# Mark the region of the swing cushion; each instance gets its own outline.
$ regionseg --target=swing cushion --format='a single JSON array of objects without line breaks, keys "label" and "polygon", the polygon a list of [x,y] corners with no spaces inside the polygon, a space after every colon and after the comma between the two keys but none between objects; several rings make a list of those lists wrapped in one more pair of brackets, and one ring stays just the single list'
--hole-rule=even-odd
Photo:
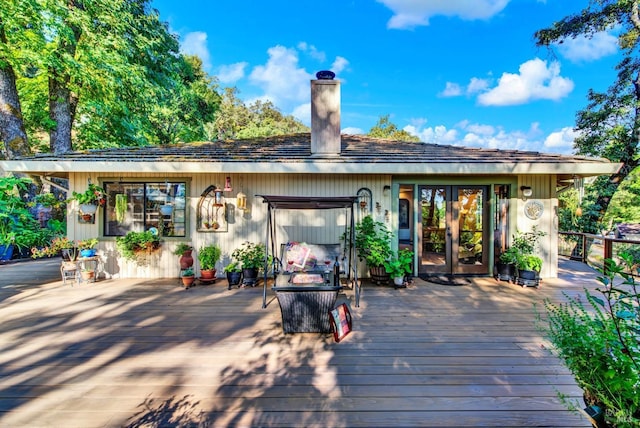
[{"label": "swing cushion", "polygon": [[330,260],[329,270],[333,270],[333,265],[337,257],[341,264],[341,271],[344,270],[344,262],[342,259],[341,244],[310,244],[302,242],[289,242],[283,245],[283,253],[281,257],[284,273],[303,272],[324,272],[325,268],[324,260]]}]

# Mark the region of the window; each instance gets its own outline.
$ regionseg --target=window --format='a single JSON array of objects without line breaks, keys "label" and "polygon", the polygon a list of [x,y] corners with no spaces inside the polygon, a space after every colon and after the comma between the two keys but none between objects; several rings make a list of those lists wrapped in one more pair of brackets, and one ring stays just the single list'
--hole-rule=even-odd
[{"label": "window", "polygon": [[156,231],[162,236],[169,236],[184,237],[186,233],[186,182],[104,182],[104,187],[107,194],[107,201],[104,212],[104,236],[122,236],[131,231],[140,231],[149,230]]}]

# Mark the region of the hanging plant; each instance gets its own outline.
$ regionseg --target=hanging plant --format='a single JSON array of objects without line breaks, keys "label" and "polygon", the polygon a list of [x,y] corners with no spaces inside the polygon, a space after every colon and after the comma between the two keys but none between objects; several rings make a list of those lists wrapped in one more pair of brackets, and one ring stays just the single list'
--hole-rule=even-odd
[{"label": "hanging plant", "polygon": [[116,220],[119,222],[123,222],[127,209],[127,194],[116,194],[115,199],[115,208]]}]

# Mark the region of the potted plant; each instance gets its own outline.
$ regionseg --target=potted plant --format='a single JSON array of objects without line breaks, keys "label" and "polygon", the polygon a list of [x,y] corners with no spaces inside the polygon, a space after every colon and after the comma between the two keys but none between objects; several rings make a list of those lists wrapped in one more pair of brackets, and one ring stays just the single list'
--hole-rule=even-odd
[{"label": "potted plant", "polygon": [[143,232],[130,231],[124,236],[116,237],[116,246],[120,253],[125,259],[138,262],[138,264],[144,264],[145,260],[143,257],[151,253],[160,247],[160,240],[158,236],[150,231],[141,231]]},{"label": "potted plant", "polygon": [[542,267],[542,259],[534,254],[540,238],[546,235],[544,232],[540,231],[534,226],[530,232],[517,232],[513,237],[512,247],[516,248],[516,281],[519,285],[526,286],[539,286],[539,274]]},{"label": "potted plant", "polygon": [[393,281],[396,288],[406,287],[406,276],[412,273],[413,253],[411,250],[405,248],[384,262],[384,266],[386,271],[390,276]]},{"label": "potted plant", "polygon": [[188,267],[188,268],[181,270],[181,279],[184,287],[186,288],[190,288],[194,283],[195,279],[195,275],[193,267]]},{"label": "potted plant", "polygon": [[216,270],[215,267],[221,256],[221,250],[216,244],[212,244],[200,248],[198,252],[198,258],[200,265],[201,273],[200,280],[210,280],[215,279]]},{"label": "potted plant", "polygon": [[236,286],[240,284],[242,279],[242,270],[238,262],[234,261],[225,266],[223,270],[226,274],[227,279],[228,283],[228,289],[231,289],[232,286]]},{"label": "potted plant", "polygon": [[266,259],[266,250],[264,244],[246,241],[239,247],[234,250],[232,254],[232,257],[239,262],[242,269],[243,277],[243,285],[250,285],[255,286],[260,268],[263,268],[268,262]]},{"label": "potted plant", "polygon": [[[640,384],[640,349],[638,345],[638,330],[640,326],[640,290],[635,278],[628,270],[634,263],[633,259],[623,255],[619,264],[610,259],[605,260],[605,272],[597,279],[602,285],[593,292],[585,288],[583,296],[566,296],[566,303],[556,304],[545,301],[545,317],[538,315],[538,326],[552,344],[551,351],[560,358],[572,373],[578,385],[583,391],[585,410],[596,427],[640,427],[640,396],[637,389]],[[581,410],[584,406],[578,402],[572,402],[560,394],[560,398],[570,410]]]},{"label": "potted plant", "polygon": [[77,243],[77,247],[80,252],[80,257],[91,257],[95,256],[96,252],[96,247],[98,243],[98,238],[91,238],[84,240],[79,240]]},{"label": "potted plant", "polygon": [[192,266],[194,261],[193,259],[192,252],[193,249],[191,245],[186,243],[179,243],[174,250],[173,253],[175,255],[181,256],[179,260],[180,266],[181,269],[185,269]]},{"label": "potted plant", "polygon": [[73,241],[69,240],[66,236],[55,236],[49,244],[43,247],[33,247],[31,250],[32,258],[49,257],[60,255],[64,261],[76,261],[78,254],[78,249]]},{"label": "potted plant", "polygon": [[519,252],[518,248],[512,246],[500,255],[496,264],[496,272],[495,277],[497,280],[508,281],[515,281],[516,275],[516,268],[518,257]]},{"label": "potted plant", "polygon": [[8,176],[0,178],[0,260],[10,260],[13,256],[14,246],[19,249],[31,247],[34,243],[35,234],[40,228],[39,224],[30,213],[25,200],[21,197],[20,192],[26,192],[27,185],[31,182],[27,179]]},{"label": "potted plant", "polygon": [[374,221],[370,215],[366,215],[356,226],[355,237],[355,241],[359,259],[366,261],[372,279],[378,283],[388,283],[389,277],[383,264],[392,256],[391,245],[391,240],[392,234],[387,228],[385,224],[381,222]]},{"label": "potted plant", "polygon": [[81,214],[95,214],[98,206],[103,206],[106,201],[106,191],[101,187],[92,183],[90,183],[85,191],[81,193],[73,191],[72,196],[68,201],[76,200],[80,207]]}]

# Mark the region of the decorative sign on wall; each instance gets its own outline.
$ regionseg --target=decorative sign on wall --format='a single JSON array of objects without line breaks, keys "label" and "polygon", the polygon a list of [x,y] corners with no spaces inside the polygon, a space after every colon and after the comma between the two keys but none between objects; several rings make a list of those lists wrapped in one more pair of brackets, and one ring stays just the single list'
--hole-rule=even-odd
[{"label": "decorative sign on wall", "polygon": [[544,206],[541,201],[535,200],[530,200],[525,203],[524,208],[524,212],[527,218],[532,219],[530,220],[535,220],[539,219],[542,215],[544,211]]},{"label": "decorative sign on wall", "polygon": [[223,189],[211,184],[201,195],[197,208],[197,231],[202,232],[228,232],[227,206],[223,194]]}]

